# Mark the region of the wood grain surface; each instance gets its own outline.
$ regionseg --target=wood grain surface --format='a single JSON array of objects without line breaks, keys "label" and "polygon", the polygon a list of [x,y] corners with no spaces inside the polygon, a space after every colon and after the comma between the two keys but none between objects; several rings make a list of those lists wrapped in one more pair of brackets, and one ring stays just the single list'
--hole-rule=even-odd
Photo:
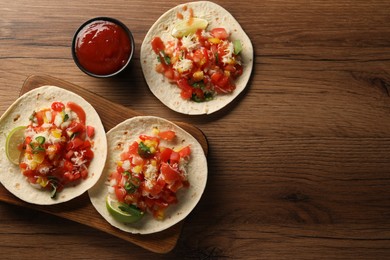
[{"label": "wood grain surface", "polygon": [[[0,4],[0,113],[4,112],[18,96],[24,81],[31,74],[46,74],[74,83],[109,100],[144,114],[160,116],[170,120],[187,122],[202,129],[209,141],[209,177],[206,190],[199,204],[185,221],[176,247],[168,254],[157,254],[128,242],[81,224],[22,207],[0,203],[0,259],[39,259],[53,257],[83,259],[298,259],[390,259],[390,2],[386,0],[313,0],[215,1],[229,11],[240,23],[252,41],[255,54],[254,70],[246,91],[225,109],[209,116],[188,116],[177,113],[163,106],[150,92],[143,77],[139,61],[139,51],[143,38],[150,27],[161,14],[181,2],[177,1],[141,1],[97,0],[93,1],[3,0]],[[77,27],[87,19],[101,15],[114,17],[125,23],[132,30],[136,44],[136,52],[131,65],[125,73],[113,79],[96,79],[83,74],[73,62],[70,50],[72,36]]]}]

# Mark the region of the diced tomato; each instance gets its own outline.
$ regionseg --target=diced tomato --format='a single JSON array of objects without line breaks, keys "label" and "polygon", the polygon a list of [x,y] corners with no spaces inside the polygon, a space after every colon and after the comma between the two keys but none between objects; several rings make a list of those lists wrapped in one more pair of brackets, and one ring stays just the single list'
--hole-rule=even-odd
[{"label": "diced tomato", "polygon": [[171,68],[169,68],[165,70],[164,75],[167,79],[173,80],[175,77],[174,70]]},{"label": "diced tomato", "polygon": [[170,148],[165,148],[160,154],[160,158],[161,162],[166,162],[164,163],[168,162],[169,158],[170,160],[171,153],[174,151]]},{"label": "diced tomato", "polygon": [[93,138],[95,134],[95,128],[93,126],[89,126],[89,124],[86,128],[87,135],[89,138]]},{"label": "diced tomato", "polygon": [[183,147],[179,152],[180,158],[184,158],[190,155],[191,152],[190,145]]},{"label": "diced tomato", "polygon": [[193,94],[196,96],[197,100],[203,101],[205,98],[204,93],[201,89],[197,88],[194,88],[193,90]]},{"label": "diced tomato", "polygon": [[172,151],[169,161],[171,165],[177,163],[179,163],[180,158],[180,154],[178,152],[174,151]]},{"label": "diced tomato", "polygon": [[84,153],[84,158],[88,160],[92,160],[94,156],[94,152],[90,149],[86,149]]},{"label": "diced tomato", "polygon": [[88,170],[86,169],[82,170],[80,173],[82,178],[85,179],[88,177]]},{"label": "diced tomato", "polygon": [[81,139],[77,137],[76,137],[70,141],[67,145],[67,149],[68,151],[70,150],[74,150],[78,148],[79,147],[84,144],[84,141]]},{"label": "diced tomato", "polygon": [[63,176],[66,181],[66,182],[70,182],[74,180],[74,175],[69,171],[68,171],[64,173]]},{"label": "diced tomato", "polygon": [[125,152],[120,155],[120,160],[122,161],[129,160],[131,157],[133,155],[128,152]]},{"label": "diced tomato", "polygon": [[39,111],[35,113],[35,118],[37,119],[37,123],[39,126],[43,124],[44,123],[43,116],[44,118],[44,114],[45,112],[43,111]]},{"label": "diced tomato", "polygon": [[53,102],[51,106],[51,109],[57,112],[61,112],[65,107],[65,105],[61,102]]},{"label": "diced tomato", "polygon": [[212,35],[216,38],[223,40],[227,39],[229,35],[225,29],[223,28],[215,28],[211,30],[211,35]]},{"label": "diced tomato", "polygon": [[183,185],[182,181],[176,181],[174,182],[169,185],[168,186],[168,187],[171,191],[176,192],[181,188],[183,187]]},{"label": "diced tomato", "polygon": [[217,84],[222,77],[223,77],[223,73],[219,72],[216,72],[212,74],[211,77],[211,81],[213,84]]},{"label": "diced tomato", "polygon": [[162,51],[165,50],[165,46],[163,42],[160,37],[156,37],[152,39],[151,43],[153,51],[157,54],[159,54],[161,50]]},{"label": "diced tomato", "polygon": [[73,170],[73,166],[74,167],[72,162],[68,160],[66,160],[64,161],[64,165],[63,167],[65,171],[67,171],[71,172]]},{"label": "diced tomato", "polygon": [[133,192],[135,193],[127,194],[126,195],[124,199],[124,202],[128,204],[130,204],[137,203],[139,199],[140,195],[139,193]]},{"label": "diced tomato", "polygon": [[116,198],[117,198],[119,202],[124,202],[125,197],[127,194],[126,190],[124,188],[117,185],[116,187],[115,185],[115,190]]},{"label": "diced tomato", "polygon": [[144,160],[141,156],[137,155],[134,155],[132,158],[132,159],[131,163],[135,165],[143,165],[144,161]]},{"label": "diced tomato", "polygon": [[241,65],[237,64],[238,65],[235,65],[236,70],[234,74],[233,73],[233,78],[236,78],[242,75],[243,71],[243,67]]},{"label": "diced tomato", "polygon": [[164,73],[165,69],[166,71],[166,67],[161,63],[158,63],[156,66],[155,70],[157,71],[155,72],[162,73],[160,74]]},{"label": "diced tomato", "polygon": [[28,166],[26,163],[22,162],[19,164],[19,167],[22,169],[26,169]]},{"label": "diced tomato", "polygon": [[67,105],[70,109],[76,113],[80,121],[80,123],[85,124],[86,120],[86,115],[83,109],[77,104],[73,102],[68,102]]},{"label": "diced tomato", "polygon": [[81,176],[80,171],[79,173],[78,171],[74,173],[74,180],[78,180]]},{"label": "diced tomato", "polygon": [[190,99],[192,96],[193,89],[188,83],[187,79],[183,78],[176,80],[177,84],[181,90],[181,97],[184,99]]},{"label": "diced tomato", "polygon": [[69,160],[70,160],[70,159],[73,155],[74,154],[74,150],[70,150],[66,153],[65,154],[65,158]]},{"label": "diced tomato", "polygon": [[165,181],[161,179],[159,179],[153,183],[153,187],[150,189],[150,193],[152,196],[156,196],[161,193],[165,185]]},{"label": "diced tomato", "polygon": [[224,68],[224,70],[228,71],[232,73],[235,73],[236,71],[236,67],[232,65],[228,64],[230,65],[226,65]]},{"label": "diced tomato", "polygon": [[83,150],[91,148],[92,146],[91,142],[89,140],[85,140],[81,146],[80,147],[81,150]]},{"label": "diced tomato", "polygon": [[160,171],[161,169],[161,175],[164,180],[167,184],[171,184],[176,181],[181,180],[181,178],[180,174],[178,170],[173,168],[170,164],[164,163],[162,163],[161,166]]},{"label": "diced tomato", "polygon": [[35,173],[33,170],[25,170],[24,172],[23,170],[23,175],[27,177],[34,177]]},{"label": "diced tomato", "polygon": [[137,154],[138,150],[138,144],[135,140],[129,147],[128,151],[130,155],[134,155]]},{"label": "diced tomato", "polygon": [[159,132],[158,135],[161,139],[169,141],[173,140],[173,139],[176,135],[176,133],[175,132],[171,130],[166,130],[168,131]]},{"label": "diced tomato", "polygon": [[66,130],[68,132],[73,133],[71,134],[77,133],[84,132],[84,125],[80,123],[73,121],[68,127]]}]

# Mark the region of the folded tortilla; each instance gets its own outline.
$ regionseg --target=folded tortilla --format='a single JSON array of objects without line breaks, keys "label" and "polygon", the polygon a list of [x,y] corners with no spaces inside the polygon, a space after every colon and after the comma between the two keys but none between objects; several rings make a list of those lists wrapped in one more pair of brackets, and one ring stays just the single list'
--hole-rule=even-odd
[{"label": "folded tortilla", "polygon": [[[83,194],[97,182],[103,170],[107,155],[107,141],[104,128],[99,116],[91,104],[77,94],[55,86],[42,86],[26,93],[17,99],[0,118],[0,181],[5,188],[17,197],[26,202],[34,204],[45,205],[57,204],[68,201]],[[29,123],[29,118],[33,111],[45,108],[49,108],[54,101],[59,101],[65,103],[71,101],[82,107],[86,115],[86,125],[90,125],[95,128],[94,145],[92,149],[94,156],[88,168],[89,174],[87,178],[76,185],[72,186],[66,186],[53,200],[50,196],[50,191],[43,189],[38,189],[34,187],[29,183],[21,172],[19,166],[12,163],[7,159],[5,148],[7,135],[16,127],[21,126],[27,126]]]},{"label": "folded tortilla", "polygon": [[[145,37],[141,47],[140,59],[143,72],[146,81],[152,93],[164,104],[173,110],[180,113],[192,115],[206,114],[210,114],[223,108],[235,99],[245,88],[249,80],[253,66],[253,47],[251,41],[235,18],[226,10],[217,4],[207,1],[200,1],[198,2],[191,2],[179,5],[171,9],[162,15],[152,26]],[[193,9],[195,17],[206,19],[208,23],[207,31],[213,28],[222,27],[231,33],[230,38],[231,42],[237,39],[241,41],[243,49],[240,54],[242,58],[243,73],[236,81],[236,88],[233,93],[221,95],[217,95],[213,100],[199,103],[189,100],[185,100],[180,97],[180,90],[176,85],[171,83],[155,70],[157,62],[156,55],[152,49],[151,42],[154,37],[158,36],[165,42],[175,38],[170,34],[176,23],[180,21],[177,17],[177,13],[182,13],[185,6]]]},{"label": "folded tortilla", "polygon": [[[168,228],[182,220],[189,214],[199,201],[205,188],[207,179],[207,161],[203,149],[197,140],[191,135],[181,128],[169,121],[158,117],[148,116],[139,116],[127,120],[119,124],[107,132],[108,148],[108,155],[106,165],[103,173],[100,179],[96,185],[88,191],[92,204],[101,215],[113,226],[121,230],[132,233],[147,234],[158,232]],[[174,142],[161,140],[161,145],[165,147],[175,148],[184,147],[190,144],[191,152],[191,158],[187,167],[188,180],[191,185],[187,188],[183,188],[176,192],[178,203],[169,206],[165,212],[165,218],[162,220],[157,220],[153,218],[152,214],[148,213],[139,221],[135,223],[127,224],[118,221],[111,216],[106,207],[106,198],[108,194],[109,181],[108,180],[110,173],[115,171],[121,153],[127,150],[130,144],[137,140],[140,134],[152,135],[152,127],[156,127],[162,131],[169,130],[175,131],[176,137]]]}]

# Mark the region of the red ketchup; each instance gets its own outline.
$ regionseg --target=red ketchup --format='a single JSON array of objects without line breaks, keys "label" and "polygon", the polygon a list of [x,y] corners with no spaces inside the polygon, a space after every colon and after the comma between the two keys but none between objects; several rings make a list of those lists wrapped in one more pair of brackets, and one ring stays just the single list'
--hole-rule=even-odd
[{"label": "red ketchup", "polygon": [[130,56],[132,47],[130,39],[126,31],[120,26],[110,21],[97,20],[88,24],[78,32],[75,44],[75,53],[79,63],[84,69],[91,73],[98,75],[108,75],[116,72],[126,65]]}]

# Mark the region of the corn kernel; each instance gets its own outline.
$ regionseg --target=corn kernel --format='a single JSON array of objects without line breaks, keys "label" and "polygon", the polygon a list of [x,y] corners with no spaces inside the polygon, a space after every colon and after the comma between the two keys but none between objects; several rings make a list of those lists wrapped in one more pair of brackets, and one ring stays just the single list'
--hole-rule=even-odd
[{"label": "corn kernel", "polygon": [[45,178],[43,178],[40,176],[38,177],[36,182],[43,187],[46,187],[48,183],[48,180]]},{"label": "corn kernel", "polygon": [[137,174],[141,173],[142,170],[142,166],[140,165],[136,165],[138,166],[133,167],[132,172]]},{"label": "corn kernel", "polygon": [[33,154],[33,161],[39,164],[42,163],[45,158],[45,153],[40,152],[40,153]]},{"label": "corn kernel", "polygon": [[231,75],[230,71],[226,70],[224,70],[224,74],[225,76],[230,77],[230,73]]},{"label": "corn kernel", "polygon": [[204,76],[204,75],[203,71],[197,71],[193,73],[193,78],[196,82],[197,81],[203,80]]},{"label": "corn kernel", "polygon": [[150,161],[151,165],[153,166],[157,166],[157,161],[153,159],[153,160]]},{"label": "corn kernel", "polygon": [[164,211],[160,209],[161,210],[156,211],[155,214],[156,219],[161,220],[165,219],[164,218]]},{"label": "corn kernel", "polygon": [[123,164],[123,162],[121,161],[117,161],[117,166],[121,167]]},{"label": "corn kernel", "polygon": [[31,170],[35,170],[36,169],[38,165],[35,161],[31,161],[29,164]]},{"label": "corn kernel", "polygon": [[59,129],[55,129],[51,131],[51,135],[55,138],[60,138],[62,133]]},{"label": "corn kernel", "polygon": [[209,38],[208,41],[213,44],[219,44],[221,40],[217,38]]}]

